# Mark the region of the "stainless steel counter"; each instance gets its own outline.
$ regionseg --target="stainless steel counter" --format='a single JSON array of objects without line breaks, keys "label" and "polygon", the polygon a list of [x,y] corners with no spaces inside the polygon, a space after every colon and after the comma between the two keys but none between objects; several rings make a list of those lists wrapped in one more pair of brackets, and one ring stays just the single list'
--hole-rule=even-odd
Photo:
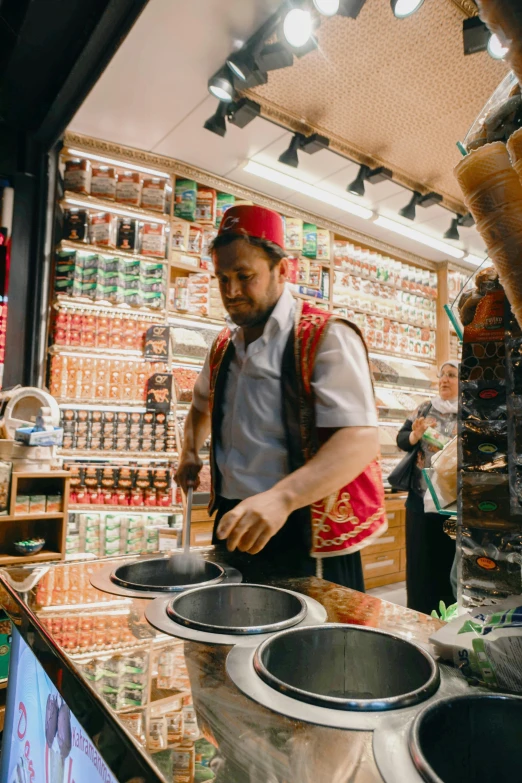
[{"label": "stainless steel counter", "polygon": [[[372,732],[326,728],[286,718],[246,698],[228,678],[225,663],[230,647],[184,643],[153,630],[143,615],[148,599],[111,595],[91,586],[89,576],[109,563],[120,564],[120,559],[3,569],[2,577],[17,591],[59,651],[65,655],[82,683],[108,705],[114,720],[134,735],[134,741],[144,751],[160,781],[212,780],[233,783],[380,783],[382,779],[372,755]],[[314,598],[326,608],[329,622],[350,623],[391,631],[408,640],[424,644],[440,622],[418,613],[315,578],[271,582]],[[107,674],[120,659],[138,656],[144,669],[144,687],[135,697],[119,690]],[[164,715],[181,711],[185,718],[184,736],[162,749],[161,729]],[[181,742],[196,761],[197,777],[175,768],[177,756],[172,752]],[[3,600],[14,615],[19,611],[5,591]],[[327,667],[330,662],[319,658],[315,664]],[[193,720],[192,704],[198,721]]]}]

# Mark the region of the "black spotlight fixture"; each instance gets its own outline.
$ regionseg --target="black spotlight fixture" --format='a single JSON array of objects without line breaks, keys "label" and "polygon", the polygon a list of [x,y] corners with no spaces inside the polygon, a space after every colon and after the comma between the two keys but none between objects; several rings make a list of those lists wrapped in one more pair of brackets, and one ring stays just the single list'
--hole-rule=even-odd
[{"label": "black spotlight fixture", "polygon": [[399,214],[409,220],[414,221],[416,217],[416,207],[421,206],[425,208],[442,202],[442,196],[433,192],[423,195],[417,191],[413,191],[412,197],[407,205],[399,211]]},{"label": "black spotlight fixture", "polygon": [[260,69],[265,72],[279,70],[293,65],[294,57],[293,53],[280,42],[265,45],[256,57],[256,61]]},{"label": "black spotlight fixture", "polygon": [[329,149],[329,139],[316,133],[304,138],[301,144],[300,149],[309,154],[313,154],[323,149]]},{"label": "black spotlight fixture", "polygon": [[391,6],[393,13],[397,18],[402,19],[412,15],[420,8],[424,1],[425,0],[391,0]]},{"label": "black spotlight fixture", "polygon": [[209,79],[208,84],[209,92],[220,101],[227,102],[233,101],[235,95],[235,91],[233,83],[233,79],[230,71],[226,67],[221,69]]},{"label": "black spotlight fixture", "polygon": [[356,19],[365,4],[366,0],[341,0],[337,14],[340,16]]},{"label": "black spotlight fixture", "polygon": [[226,118],[230,103],[220,101],[215,112],[204,124],[204,128],[222,137],[226,135],[227,128],[226,127]]},{"label": "black spotlight fixture", "polygon": [[297,169],[299,164],[298,151],[303,151],[309,154],[313,154],[321,150],[329,148],[329,140],[325,137],[318,134],[313,134],[307,137],[299,133],[295,133],[287,150],[279,156],[279,162]]},{"label": "black spotlight fixture", "polygon": [[236,102],[229,104],[228,118],[230,123],[240,128],[244,128],[253,120],[260,115],[261,105],[247,98],[243,98]]},{"label": "black spotlight fixture", "polygon": [[487,51],[487,49],[491,34],[485,23],[477,16],[463,20],[463,37],[464,55],[470,55],[479,52]]},{"label": "black spotlight fixture", "polygon": [[473,217],[470,212],[465,214],[459,217],[459,226],[468,227],[469,227],[473,226],[475,222]]},{"label": "black spotlight fixture", "polygon": [[399,215],[408,219],[409,220],[414,221],[416,217],[416,208],[422,198],[422,194],[416,191],[413,191],[412,197],[406,206],[399,211]]},{"label": "black spotlight fixture", "polygon": [[456,216],[451,222],[450,228],[444,233],[444,239],[459,241],[460,237],[458,229],[459,225],[459,216]]},{"label": "black spotlight fixture", "polygon": [[296,133],[292,138],[288,149],[278,157],[279,162],[292,167],[297,168],[299,164],[298,155],[298,150],[302,148],[302,145],[305,138],[302,134]]},{"label": "black spotlight fixture", "polygon": [[226,63],[236,78],[243,82],[246,82],[251,79],[257,70],[259,70],[254,58],[248,51],[241,50],[228,57]]},{"label": "black spotlight fixture", "polygon": [[356,178],[347,188],[347,192],[360,197],[364,196],[365,192],[365,182],[369,182],[372,184],[378,184],[383,181],[392,179],[392,172],[388,169],[384,167],[378,167],[372,170],[369,166],[361,165]]}]

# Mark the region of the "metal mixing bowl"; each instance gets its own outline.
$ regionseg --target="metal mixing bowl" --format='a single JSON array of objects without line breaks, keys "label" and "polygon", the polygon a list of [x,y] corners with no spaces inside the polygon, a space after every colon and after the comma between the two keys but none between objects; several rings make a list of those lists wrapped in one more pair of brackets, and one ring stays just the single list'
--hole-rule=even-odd
[{"label": "metal mixing bowl", "polygon": [[439,688],[440,678],[438,667],[431,655],[418,646],[397,636],[374,629],[354,625],[326,624],[284,631],[275,635],[261,644],[254,655],[254,668],[260,678],[275,690],[308,704],[343,710],[380,711],[406,707],[419,703],[432,695]]},{"label": "metal mixing bowl", "polygon": [[296,625],[307,615],[306,603],[300,596],[279,588],[250,584],[223,584],[211,586],[195,588],[173,599],[166,610],[171,619],[180,624],[193,629],[214,633],[243,635],[273,632]]},{"label": "metal mixing bowl", "polygon": [[225,572],[221,565],[204,560],[204,571],[187,577],[187,571],[180,572],[176,570],[176,555],[169,558],[154,558],[139,560],[121,565],[112,572],[110,578],[113,583],[123,588],[140,591],[167,592],[180,592],[199,585],[206,585],[217,584],[224,578]]}]

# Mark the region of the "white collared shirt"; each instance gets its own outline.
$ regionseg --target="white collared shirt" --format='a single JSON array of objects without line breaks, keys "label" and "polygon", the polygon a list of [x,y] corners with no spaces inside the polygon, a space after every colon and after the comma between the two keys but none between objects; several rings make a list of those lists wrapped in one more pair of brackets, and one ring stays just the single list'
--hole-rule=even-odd
[{"label": "white collared shirt", "polygon": [[[230,364],[225,387],[221,439],[216,445],[216,460],[222,479],[220,495],[230,499],[243,499],[269,489],[289,473],[285,428],[283,422],[281,391],[281,369],[283,353],[294,322],[296,301],[286,287],[265,326],[263,335],[245,348],[243,329],[229,322],[235,354]],[[340,321],[331,320],[328,325],[317,353],[312,380],[315,402],[316,425],[321,428],[336,428],[356,426],[379,426],[368,364],[362,342],[355,331]],[[209,356],[195,384],[193,403],[200,412],[209,411]]]}]

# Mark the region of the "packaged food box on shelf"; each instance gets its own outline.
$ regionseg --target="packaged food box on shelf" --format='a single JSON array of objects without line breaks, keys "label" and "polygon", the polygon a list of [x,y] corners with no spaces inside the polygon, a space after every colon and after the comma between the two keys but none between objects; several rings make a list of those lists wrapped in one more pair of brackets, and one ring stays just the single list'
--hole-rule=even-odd
[{"label": "packaged food box on shelf", "polygon": [[147,307],[153,309],[161,309],[165,307],[167,285],[165,265],[136,259],[121,258],[116,255],[111,258],[87,251],[59,250],[56,257],[54,288],[55,294],[75,298],[86,298],[94,302],[106,301],[112,304],[123,304],[136,307]]},{"label": "packaged food box on shelf", "polygon": [[[144,707],[148,701],[149,669],[149,653],[140,650],[110,657],[98,656],[85,663],[81,662],[80,667],[84,676],[98,693],[113,710]],[[124,621],[129,622],[127,616]]]},{"label": "packaged food box on shelf", "polygon": [[122,204],[162,213],[166,211],[172,191],[171,178],[152,175],[130,170],[122,163],[122,167],[115,165],[104,165],[97,162],[92,163],[87,157],[65,155],[63,159],[64,179],[64,190],[109,201],[115,201]]},{"label": "packaged food box on shelf", "polygon": [[173,356],[183,356],[198,359],[204,359],[208,351],[208,345],[204,338],[199,331],[175,326],[171,328],[170,332],[171,338],[171,350]]},{"label": "packaged food box on shelf", "polygon": [[116,510],[105,512],[76,512],[70,514],[67,530],[67,544],[66,553],[89,553],[98,557],[102,557],[141,553],[141,552],[154,553],[159,551],[160,529],[169,527],[169,516],[161,513],[141,514],[123,513]]},{"label": "packaged food box on shelf", "polygon": [[359,310],[367,311],[371,314],[381,315],[416,326],[422,326],[432,328],[436,328],[436,300],[407,291],[398,290],[394,287],[368,279],[362,279],[354,275],[335,270],[334,275],[333,291],[334,303],[341,305],[346,305]]},{"label": "packaged food box on shelf", "polygon": [[183,403],[188,403],[192,401],[192,396],[195,383],[199,374],[198,371],[189,368],[181,367],[174,367],[172,371],[176,394],[177,401]]},{"label": "packaged food box on shelf", "polygon": [[147,381],[152,374],[165,371],[165,363],[130,359],[105,358],[90,356],[74,356],[59,354],[51,356],[49,388],[52,395],[70,402],[90,402],[108,400],[132,402],[138,402],[146,399]]},{"label": "packaged food box on shelf", "polygon": [[61,412],[61,425],[64,430],[63,448],[67,450],[81,450],[131,452],[176,452],[175,421],[172,415],[153,411],[106,411],[62,407]]},{"label": "packaged food box on shelf", "polygon": [[45,607],[59,607],[65,604],[85,604],[105,602],[111,602],[115,599],[113,595],[99,591],[92,587],[90,583],[90,577],[95,573],[105,567],[106,563],[90,561],[82,563],[71,564],[64,568],[58,567],[50,569],[43,574],[37,583],[34,594],[35,611]]},{"label": "packaged food box on shelf", "polygon": [[345,317],[359,327],[369,348],[381,351],[390,351],[421,359],[435,359],[436,353],[436,332],[424,327],[415,327],[409,324],[403,324],[385,317],[370,315],[358,312],[348,307],[344,308],[337,306],[335,310],[337,314]]},{"label": "packaged food box on shelf", "polygon": [[94,312],[72,312],[62,308],[55,312],[52,324],[52,343],[57,346],[107,348],[143,351],[145,338],[148,329],[153,325],[154,321],[142,318],[138,315],[131,314],[124,316],[108,312],[101,314]]},{"label": "packaged food box on shelf", "polygon": [[84,463],[64,461],[64,469],[71,473],[70,505],[119,506],[155,508],[159,509],[172,506],[173,485],[171,468],[168,463],[156,463],[151,467],[143,465],[111,465],[96,463]]},{"label": "packaged food box on shelf", "polygon": [[[53,615],[41,614],[40,620],[53,636],[58,644],[70,654],[82,655],[87,653],[107,651],[113,648],[131,647],[137,644],[137,639],[129,628],[128,614],[112,613],[88,609],[78,613],[57,613]],[[101,664],[101,660],[98,656],[96,660]]]},{"label": "packaged food box on shelf", "polygon": [[394,259],[383,256],[376,252],[359,247],[347,242],[337,241],[334,244],[334,263],[336,267],[340,267],[343,272],[347,272],[359,279],[368,279],[383,283],[425,297],[437,298],[437,276],[435,272],[408,264]]},{"label": "packaged food box on shelf", "polygon": [[70,208],[64,211],[63,230],[62,239],[69,242],[89,243],[108,251],[123,250],[157,258],[164,259],[166,252],[166,227],[164,223],[136,218],[121,218],[109,211],[102,211],[91,209]]}]

